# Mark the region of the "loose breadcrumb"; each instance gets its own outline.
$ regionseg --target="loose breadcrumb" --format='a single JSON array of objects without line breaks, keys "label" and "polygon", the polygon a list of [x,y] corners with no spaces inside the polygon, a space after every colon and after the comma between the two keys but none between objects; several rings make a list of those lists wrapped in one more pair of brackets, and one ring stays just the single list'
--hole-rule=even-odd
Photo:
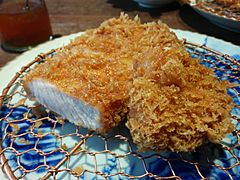
[{"label": "loose breadcrumb", "polygon": [[43,121],[38,121],[36,122],[35,123],[35,128],[37,128],[37,129],[41,127],[43,123],[41,122]]},{"label": "loose breadcrumb", "polygon": [[[77,154],[83,150],[81,146],[79,147],[75,150],[74,154]],[[75,143],[75,147],[77,144],[78,143]]]},{"label": "loose breadcrumb", "polygon": [[12,126],[13,131],[12,132],[13,134],[17,134],[18,133],[20,129],[18,125],[19,124],[10,124],[11,128]]},{"label": "loose breadcrumb", "polygon": [[61,145],[61,148],[66,151],[68,150],[68,148],[66,144],[65,143]]},{"label": "loose breadcrumb", "polygon": [[82,174],[84,170],[83,166],[79,165],[80,166],[76,166],[73,170],[73,172],[77,174],[77,175],[81,175]]},{"label": "loose breadcrumb", "polygon": [[42,130],[38,130],[38,133],[37,134],[41,136],[43,135],[43,131]]},{"label": "loose breadcrumb", "polygon": [[26,143],[25,138],[21,138],[20,137],[19,142],[22,144]]}]

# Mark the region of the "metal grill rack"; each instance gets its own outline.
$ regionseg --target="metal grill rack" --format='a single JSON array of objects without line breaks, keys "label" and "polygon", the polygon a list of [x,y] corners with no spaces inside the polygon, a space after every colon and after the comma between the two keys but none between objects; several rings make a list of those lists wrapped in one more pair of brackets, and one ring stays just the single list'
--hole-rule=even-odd
[{"label": "metal grill rack", "polygon": [[240,62],[228,56],[215,51],[207,47],[198,45],[184,41],[184,45],[188,51],[193,57],[201,59],[201,64],[213,69],[217,77],[221,80],[228,80],[233,83],[236,83],[236,86],[228,90],[235,103],[235,107],[232,111],[232,121],[235,125],[235,129],[233,133],[228,135],[219,145],[209,144],[199,147],[196,152],[182,153],[160,152],[162,153],[150,152],[138,152],[136,147],[132,142],[131,137],[127,129],[122,125],[107,135],[105,136],[97,134],[96,132],[77,127],[67,121],[65,121],[52,112],[29,100],[22,86],[23,77],[36,65],[45,61],[46,58],[54,55],[55,51],[53,50],[45,54],[41,54],[33,61],[22,68],[8,84],[0,97],[1,116],[0,117],[1,129],[0,144],[0,156],[2,171],[11,179],[22,179],[32,177],[36,177],[40,179],[60,179],[64,178],[89,179],[183,179],[187,176],[196,179],[202,179],[214,177],[219,175],[225,179],[233,179],[240,175],[240,121],[239,117],[240,113],[240,87],[237,85],[240,81]]}]

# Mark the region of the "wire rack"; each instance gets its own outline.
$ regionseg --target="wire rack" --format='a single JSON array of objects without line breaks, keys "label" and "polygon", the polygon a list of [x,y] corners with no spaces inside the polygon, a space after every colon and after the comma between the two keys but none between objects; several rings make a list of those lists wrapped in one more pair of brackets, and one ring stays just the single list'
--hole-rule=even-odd
[{"label": "wire rack", "polygon": [[184,41],[185,46],[189,53],[195,58],[200,58],[202,64],[209,68],[213,68],[216,75],[220,80],[227,80],[237,85],[227,91],[231,95],[235,104],[232,114],[232,122],[235,126],[234,132],[222,140],[221,144],[207,144],[198,148],[195,152],[183,153],[162,152],[158,153],[154,152],[138,152],[136,146],[132,143],[131,136],[123,124],[105,136],[96,133],[76,126],[62,119],[56,114],[43,107],[29,100],[22,86],[23,77],[36,65],[45,61],[46,58],[54,55],[55,50],[37,56],[34,61],[25,66],[16,74],[3,91],[0,101],[1,111],[0,121],[1,132],[0,136],[1,140],[0,153],[1,167],[3,172],[11,179],[26,179],[35,177],[39,179],[70,179],[75,177],[77,179],[184,179],[188,178],[197,179],[218,178],[227,179],[234,179],[240,177],[240,121],[239,117],[240,111],[240,88],[238,85],[240,81],[240,62],[230,56],[222,54],[207,47],[198,45]]}]

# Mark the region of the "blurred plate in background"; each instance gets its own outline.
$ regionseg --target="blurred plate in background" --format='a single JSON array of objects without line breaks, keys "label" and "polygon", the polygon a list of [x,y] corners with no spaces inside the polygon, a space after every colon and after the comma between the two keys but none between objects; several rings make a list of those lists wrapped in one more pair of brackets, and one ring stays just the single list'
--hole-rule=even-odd
[{"label": "blurred plate in background", "polygon": [[223,28],[226,29],[236,32],[240,32],[240,10],[234,9],[229,8],[222,5],[218,4],[214,1],[200,0],[186,0],[186,3],[190,5],[195,11],[210,21],[214,24]]}]

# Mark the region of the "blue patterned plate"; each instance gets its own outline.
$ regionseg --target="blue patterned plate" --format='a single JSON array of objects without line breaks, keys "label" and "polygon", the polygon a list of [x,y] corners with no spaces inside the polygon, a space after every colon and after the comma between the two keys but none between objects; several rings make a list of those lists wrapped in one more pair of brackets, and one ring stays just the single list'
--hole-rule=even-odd
[{"label": "blue patterned plate", "polygon": [[[25,179],[37,179],[42,177],[52,179],[70,179],[75,177],[79,179],[128,179],[132,178],[139,179],[201,179],[205,178],[216,179],[236,179],[240,178],[240,139],[238,131],[240,130],[239,115],[240,117],[240,87],[238,86],[228,90],[236,105],[232,112],[233,117],[232,121],[235,125],[235,133],[229,134],[223,139],[221,144],[217,145],[210,143],[199,148],[195,152],[189,153],[174,153],[166,152],[162,153],[148,152],[140,153],[132,142],[129,132],[123,124],[117,128],[106,136],[102,136],[82,128],[77,127],[67,121],[64,121],[55,114],[25,98],[26,94],[21,85],[23,76],[38,62],[34,62],[30,67],[20,68],[24,65],[28,64],[36,54],[49,51],[50,49],[60,47],[68,42],[73,38],[81,34],[81,33],[61,38],[41,45],[28,52],[20,56],[3,68],[0,72],[0,76],[1,80],[0,89],[3,89],[12,78],[16,72],[21,72],[16,75],[16,79],[11,87],[7,96],[5,96],[0,113],[1,122],[1,147],[6,159],[2,158],[3,168],[8,174],[8,176],[14,176]],[[239,84],[240,70],[240,48],[229,43],[207,36],[180,30],[174,30],[179,38],[187,37],[187,41],[205,45],[216,50],[234,57],[235,59],[220,54],[210,49],[192,44],[186,44],[186,48],[191,55],[195,58],[200,58],[202,64],[210,68],[215,68],[215,74],[220,79],[227,79],[231,82]],[[35,61],[39,61],[45,57],[40,56]],[[0,179],[5,179],[3,174]],[[50,57],[54,52],[49,53]]]}]

